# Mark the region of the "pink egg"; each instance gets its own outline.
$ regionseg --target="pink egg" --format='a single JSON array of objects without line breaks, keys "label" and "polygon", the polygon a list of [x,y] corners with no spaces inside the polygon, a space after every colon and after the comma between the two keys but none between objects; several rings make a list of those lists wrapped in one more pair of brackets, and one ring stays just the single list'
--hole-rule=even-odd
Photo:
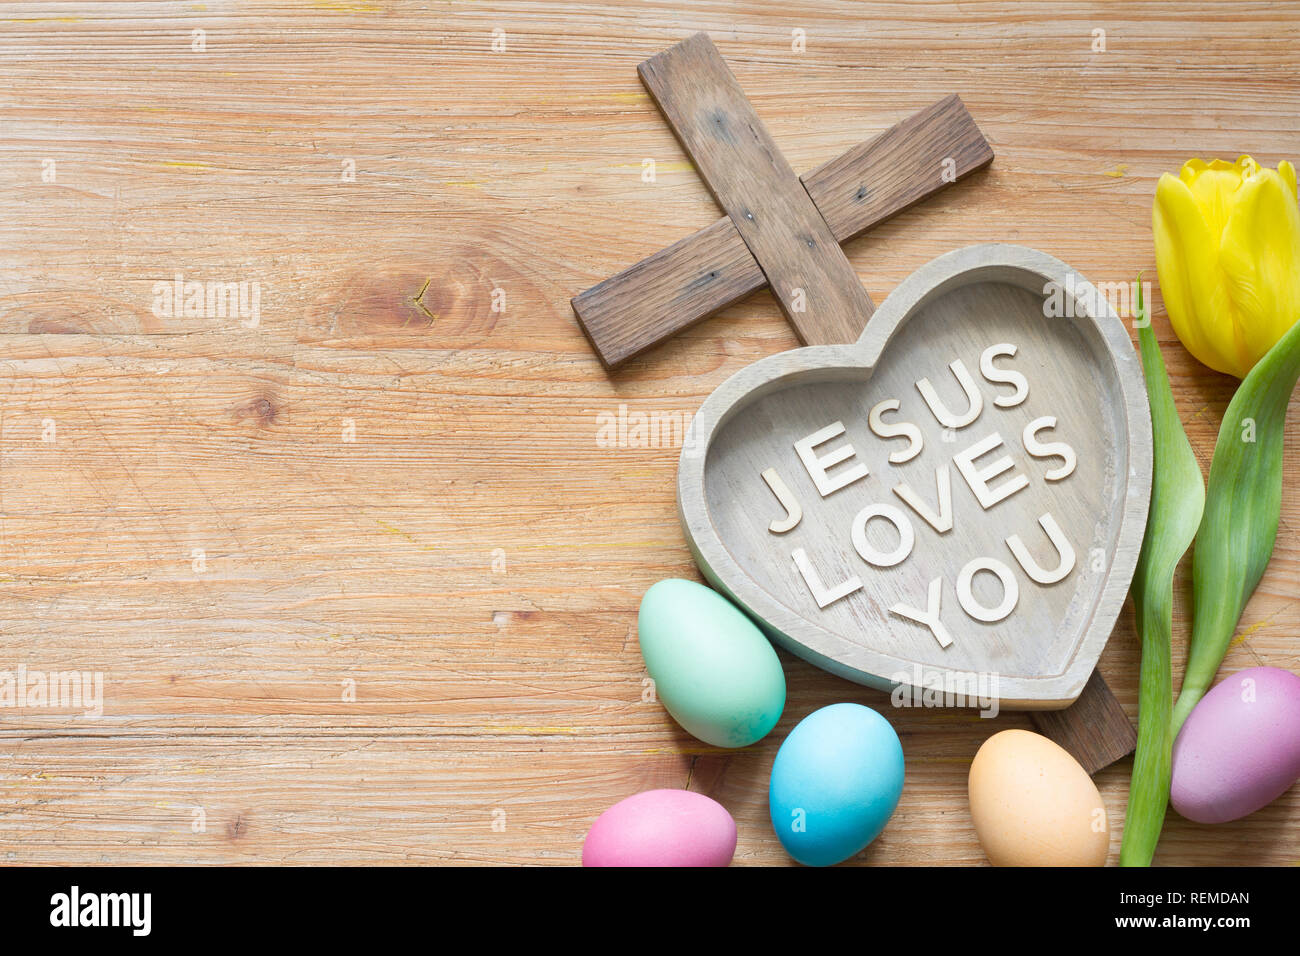
[{"label": "pink egg", "polygon": [[715,801],[703,795],[683,790],[661,789],[639,793],[623,800],[602,813],[593,824],[583,845],[582,861],[584,866],[647,867],[701,867],[726,866],[731,862],[737,844],[737,826],[728,811]]},{"label": "pink egg", "polygon": [[1232,821],[1258,810],[1290,788],[1300,774],[1300,677],[1279,668],[1260,667],[1239,671],[1212,688],[1190,713],[1175,742],[1172,751],[1171,803],[1180,815],[1197,822],[1211,824]]}]

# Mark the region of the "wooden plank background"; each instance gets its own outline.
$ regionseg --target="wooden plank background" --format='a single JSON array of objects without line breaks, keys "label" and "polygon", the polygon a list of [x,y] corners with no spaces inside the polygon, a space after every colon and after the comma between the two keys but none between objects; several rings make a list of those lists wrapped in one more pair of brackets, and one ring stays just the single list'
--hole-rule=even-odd
[{"label": "wooden plank background", "polygon": [[[692,413],[710,390],[747,362],[796,344],[770,295],[761,292],[611,376],[601,369],[570,313],[569,297],[719,215],[637,78],[637,63],[697,29],[709,31],[796,172],[807,170],[950,92],[958,92],[998,152],[993,167],[847,246],[848,256],[877,302],[922,262],[962,244],[995,240],[1027,244],[1059,256],[1099,283],[1154,275],[1149,212],[1156,177],[1193,155],[1300,160],[1300,7],[1290,3],[863,3],[856,0],[640,3],[8,3],[0,16],[0,667],[104,672],[103,717],[37,708],[0,710],[0,861],[20,863],[576,863],[588,824],[613,801],[648,787],[688,787],[719,798],[740,822],[739,862],[787,863],[766,819],[766,778],[780,739],[814,707],[846,699],[884,708],[888,699],[783,656],[790,688],[785,718],[767,741],[735,753],[689,739],[644,692],[634,619],[641,592],[658,578],[693,574],[673,506],[676,447],[604,447],[600,415]],[[1028,725],[1016,714],[991,723],[960,712],[890,712],[908,757],[907,786],[897,815],[861,863],[981,863],[964,787],[970,758],[991,730]],[[1300,670],[1300,492],[1287,485],[1277,551],[1223,670],[1264,664]],[[1300,787],[1270,807],[1230,826],[1204,827],[1170,816],[1158,864],[1300,863]],[[1157,297],[1155,318],[1181,413],[1204,466],[1234,382],[1198,366],[1176,343]],[[190,280],[260,283],[260,321],[153,315],[153,287],[179,274]],[[1127,611],[1100,667],[1131,714],[1136,710],[1137,647]],[[1116,860],[1129,761],[1100,774]]]}]

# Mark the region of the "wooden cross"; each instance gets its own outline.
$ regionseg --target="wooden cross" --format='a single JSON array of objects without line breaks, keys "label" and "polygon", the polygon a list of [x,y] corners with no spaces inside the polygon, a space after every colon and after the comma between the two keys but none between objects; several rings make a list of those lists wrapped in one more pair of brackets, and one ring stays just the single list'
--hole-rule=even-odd
[{"label": "wooden cross", "polygon": [[794,174],[707,34],[698,33],[639,65],[639,75],[727,216],[572,298],[581,325],[603,363],[611,369],[768,284],[803,345],[854,342],[875,308],[839,245],[992,162],[994,153],[957,96],[952,94],[799,178]]},{"label": "wooden cross", "polygon": [[[766,285],[804,345],[855,342],[876,308],[839,245],[992,162],[994,152],[955,93],[800,177],[793,172],[707,34],[700,32],[640,64],[639,75],[726,216],[574,297],[571,304],[585,333],[607,369],[615,367]],[[1130,721],[1096,671],[1077,702],[1065,710],[1034,713],[1037,728],[1071,752],[1091,774],[1132,751],[1137,741]]]}]

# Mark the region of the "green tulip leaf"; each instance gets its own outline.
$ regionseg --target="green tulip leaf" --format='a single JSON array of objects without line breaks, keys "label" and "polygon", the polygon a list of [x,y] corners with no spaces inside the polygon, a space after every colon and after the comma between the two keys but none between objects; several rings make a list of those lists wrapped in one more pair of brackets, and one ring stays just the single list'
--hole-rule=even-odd
[{"label": "green tulip leaf", "polygon": [[1230,403],[1221,424],[1210,469],[1207,498],[1193,559],[1193,588],[1195,614],[1185,675],[1172,718],[1172,730],[1175,736],[1190,713],[1211,686],[1244,609],[1262,577],[1273,552],[1281,507],[1284,426],[1290,398],[1300,378],[1300,321],[1281,338],[1248,373]]},{"label": "green tulip leaf", "polygon": [[1201,471],[1181,424],[1159,348],[1152,330],[1139,276],[1137,309],[1139,345],[1151,412],[1153,435],[1152,491],[1145,536],[1132,586],[1141,646],[1138,743],[1135,756],[1120,857],[1121,866],[1149,866],[1159,837],[1169,799],[1172,739],[1172,676],[1171,669],[1173,581],[1177,566],[1196,535],[1201,520],[1206,493]]}]

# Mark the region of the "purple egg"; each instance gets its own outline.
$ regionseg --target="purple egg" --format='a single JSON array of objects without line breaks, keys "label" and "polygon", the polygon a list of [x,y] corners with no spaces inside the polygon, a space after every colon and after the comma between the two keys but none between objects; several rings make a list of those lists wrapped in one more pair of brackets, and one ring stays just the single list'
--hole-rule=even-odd
[{"label": "purple egg", "polygon": [[1211,824],[1236,820],[1267,805],[1291,787],[1300,775],[1300,676],[1272,666],[1247,669],[1228,677],[1210,690],[1191,712],[1173,745],[1171,803],[1180,815],[1197,822]]},{"label": "purple egg", "polygon": [[600,815],[592,826],[583,845],[582,862],[585,867],[725,867],[731,862],[737,844],[737,828],[733,818],[724,807],[704,795],[684,790],[660,789],[640,793],[620,801]]}]

